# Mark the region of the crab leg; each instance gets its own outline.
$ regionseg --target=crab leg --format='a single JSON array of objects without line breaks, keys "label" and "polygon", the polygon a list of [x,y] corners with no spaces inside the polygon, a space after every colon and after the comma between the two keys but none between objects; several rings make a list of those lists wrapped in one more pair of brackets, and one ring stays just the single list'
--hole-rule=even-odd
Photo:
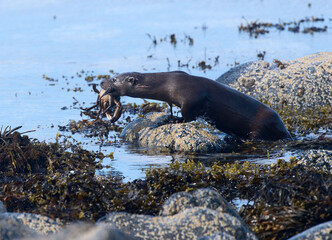
[{"label": "crab leg", "polygon": [[116,105],[117,106],[114,112],[112,119],[109,120],[113,123],[117,121],[121,116],[122,110],[122,106],[119,100],[118,102],[115,98],[114,101],[114,102]]}]

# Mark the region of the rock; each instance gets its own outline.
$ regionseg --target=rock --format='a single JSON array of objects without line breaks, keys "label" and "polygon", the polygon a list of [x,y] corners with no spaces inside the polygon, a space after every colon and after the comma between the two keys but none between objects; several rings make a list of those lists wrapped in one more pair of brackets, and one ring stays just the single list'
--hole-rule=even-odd
[{"label": "rock", "polygon": [[6,208],[2,202],[1,200],[0,203],[0,214],[6,212],[7,212]]},{"label": "rock", "polygon": [[249,62],[233,68],[218,78],[217,81],[228,85],[255,98],[264,102],[268,102],[276,109],[280,108],[285,104],[301,109],[320,106],[331,106],[332,98],[332,52],[323,52],[290,61],[276,61],[273,63],[262,61]]},{"label": "rock", "polygon": [[[191,194],[183,193],[179,193],[171,196],[165,203],[159,216],[155,216],[132,214],[122,212],[120,213],[111,213],[100,219],[98,222],[108,224],[112,227],[117,229],[129,235],[139,239],[198,239],[201,237],[212,237],[202,239],[258,239],[244,223],[241,219],[233,216],[226,212],[236,215],[232,209],[225,208],[226,202],[218,193],[208,189],[200,189]],[[215,209],[207,208],[210,207]]]},{"label": "rock", "polygon": [[206,188],[202,188],[190,193],[184,192],[179,192],[172,195],[163,205],[159,215],[162,216],[171,216],[176,214],[186,209],[195,207],[199,206],[204,207],[222,212],[227,213],[241,220],[241,218],[234,207],[225,200],[220,194],[215,191]]},{"label": "rock", "polygon": [[144,116],[144,118],[139,118],[129,123],[122,131],[120,135],[120,137],[125,139],[126,141],[133,142],[137,141],[140,137],[139,133],[142,129],[147,128],[153,129],[168,123],[170,119],[170,115],[168,115],[165,113],[149,113]]},{"label": "rock", "polygon": [[313,227],[303,232],[296,235],[289,239],[290,240],[313,240],[311,239],[318,240],[331,240],[332,238],[332,221],[328,221],[330,222],[326,222]]},{"label": "rock", "polygon": [[56,221],[44,216],[35,214],[25,213],[17,213],[8,212],[4,213],[0,213],[0,220],[8,221],[11,220],[16,221],[29,228],[41,234],[46,235],[58,232],[61,228],[61,224]]},{"label": "rock", "polygon": [[223,233],[218,233],[210,236],[206,236],[198,238],[198,240],[236,240],[236,237],[228,235],[229,234]]},{"label": "rock", "polygon": [[314,169],[317,171],[324,172],[330,174],[332,174],[332,151],[330,150],[309,150],[304,152],[300,157],[299,155],[299,159],[296,163],[304,165],[306,168],[310,169]]},{"label": "rock", "polygon": [[127,125],[120,135],[120,137],[125,139],[125,140],[133,143],[137,143],[142,147],[164,149],[180,151],[184,152],[199,153],[224,152],[233,147],[221,139],[220,138],[189,123],[184,123],[170,124],[168,123],[170,116],[165,113],[149,113],[144,118],[140,118]]},{"label": "rock", "polygon": [[[82,223],[80,224],[76,224],[69,226],[56,234],[50,235],[46,237],[45,236],[38,238],[32,238],[35,240],[74,240],[78,239],[83,240],[129,240],[134,239],[116,229],[112,229],[109,225],[103,224],[92,224]],[[33,240],[28,238],[24,240]]]},{"label": "rock", "polygon": [[0,219],[0,239],[3,240],[23,239],[29,238],[34,239],[40,236],[40,234],[27,226],[22,224],[22,221],[19,220],[14,218],[3,218],[5,219]]},{"label": "rock", "polygon": [[232,236],[236,236],[237,239],[256,239],[256,238],[240,220],[226,213],[221,213],[214,210],[202,207],[196,207],[187,209],[175,215],[166,217],[142,215],[123,213],[111,213],[99,220],[128,234],[140,239],[196,239],[203,236],[207,236],[222,232]]}]

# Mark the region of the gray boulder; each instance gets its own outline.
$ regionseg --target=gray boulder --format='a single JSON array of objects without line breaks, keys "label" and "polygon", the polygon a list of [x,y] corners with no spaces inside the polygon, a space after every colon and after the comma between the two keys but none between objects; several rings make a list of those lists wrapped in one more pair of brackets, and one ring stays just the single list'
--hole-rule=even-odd
[{"label": "gray boulder", "polygon": [[58,232],[61,228],[61,224],[60,223],[45,216],[40,215],[36,214],[26,213],[18,213],[6,212],[0,214],[0,220],[6,221],[10,221],[11,220],[16,223],[19,223],[41,234],[46,235]]},{"label": "gray boulder", "polygon": [[[116,228],[125,233],[138,239],[198,239],[202,237],[216,237],[210,239],[258,239],[240,218],[232,216],[231,214],[238,215],[233,212],[234,209],[230,210],[225,207],[225,203],[223,199],[219,197],[217,193],[211,190],[204,189],[196,191],[192,194],[186,195],[186,193],[182,193],[171,196],[164,206],[159,216],[131,214],[123,212],[119,213],[111,213],[100,219],[98,222],[108,224],[113,228]],[[198,200],[201,195],[202,199]],[[218,238],[222,236],[224,238]]]},{"label": "gray boulder", "polygon": [[167,149],[171,151],[177,151],[195,153],[206,153],[227,151],[231,146],[226,143],[226,142],[215,135],[206,131],[205,131],[190,123],[183,123],[169,124],[170,115],[163,113],[150,113],[136,120],[127,125],[120,135],[120,137],[132,143],[136,143],[142,147],[145,147],[155,149]]},{"label": "gray boulder", "polygon": [[215,210],[219,212],[227,213],[234,217],[235,217],[241,220],[241,218],[234,206],[227,202],[220,194],[213,190],[206,188],[202,188],[193,192],[187,193],[189,192],[179,192],[174,194],[165,201],[160,212],[159,216],[171,216],[176,214],[186,209],[201,206],[199,207],[204,207]]},{"label": "gray boulder", "polygon": [[5,206],[4,205],[2,201],[0,201],[0,214],[6,212],[7,211]]},{"label": "gray boulder", "polygon": [[290,238],[289,240],[310,240],[314,239],[315,240],[331,240],[332,238],[332,221],[328,221],[330,222],[326,222],[313,227],[309,229]]},{"label": "gray boulder", "polygon": [[319,106],[331,106],[332,100],[332,52],[323,52],[290,61],[276,61],[272,64],[265,61],[256,61],[243,64],[232,69],[219,77],[217,81],[225,84],[255,98],[264,102],[269,102],[273,108],[281,108],[284,104],[301,109]]},{"label": "gray boulder", "polygon": [[116,229],[111,228],[109,225],[103,224],[96,224],[81,223],[75,224],[69,226],[65,228],[59,232],[48,236],[44,236],[37,238],[27,238],[24,240],[33,240],[31,239],[38,240],[78,240],[76,239],[85,240],[129,240],[134,239]]},{"label": "gray boulder", "polygon": [[20,220],[16,219],[6,218],[2,218],[4,219],[0,219],[0,238],[1,240],[5,240],[24,239],[29,238],[33,239],[38,237],[42,235],[41,234],[25,225]]}]

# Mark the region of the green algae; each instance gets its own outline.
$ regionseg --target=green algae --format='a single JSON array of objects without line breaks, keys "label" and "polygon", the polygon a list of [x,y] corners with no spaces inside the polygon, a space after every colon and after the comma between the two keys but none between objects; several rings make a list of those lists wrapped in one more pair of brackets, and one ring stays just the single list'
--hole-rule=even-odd
[{"label": "green algae", "polygon": [[[332,106],[328,105],[324,106],[309,107],[304,109],[294,106],[283,104],[283,106],[277,109],[275,109],[282,119],[287,129],[295,135],[298,136],[302,136],[309,133],[316,133],[322,129],[326,132],[331,132],[332,126]],[[259,100],[271,108],[272,103],[265,101]]]},{"label": "green algae", "polygon": [[332,126],[332,106],[324,106],[312,108],[308,108],[304,110],[302,110],[288,106],[284,106],[283,108],[277,111],[282,118],[287,128],[294,132],[296,131],[302,135],[308,133],[309,131],[315,133],[321,128],[325,128],[331,130]]}]

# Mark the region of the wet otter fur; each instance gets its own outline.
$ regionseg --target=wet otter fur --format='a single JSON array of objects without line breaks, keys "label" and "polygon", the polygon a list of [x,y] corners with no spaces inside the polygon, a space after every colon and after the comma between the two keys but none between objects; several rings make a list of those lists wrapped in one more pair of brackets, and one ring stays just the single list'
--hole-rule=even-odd
[{"label": "wet otter fur", "polygon": [[105,80],[101,83],[101,87],[105,90],[105,94],[109,94],[114,97],[126,96],[140,98],[145,98],[163,101],[167,102],[170,106],[175,105],[180,107],[183,119],[187,122],[194,120],[200,116],[206,118],[210,123],[215,125],[218,129],[231,135],[234,135],[243,139],[277,140],[282,139],[291,139],[291,136],[285,127],[279,115],[272,109],[255,99],[225,85],[204,77],[194,76],[181,71],[175,71],[173,72],[147,73],[132,72],[120,74],[112,79]]}]

